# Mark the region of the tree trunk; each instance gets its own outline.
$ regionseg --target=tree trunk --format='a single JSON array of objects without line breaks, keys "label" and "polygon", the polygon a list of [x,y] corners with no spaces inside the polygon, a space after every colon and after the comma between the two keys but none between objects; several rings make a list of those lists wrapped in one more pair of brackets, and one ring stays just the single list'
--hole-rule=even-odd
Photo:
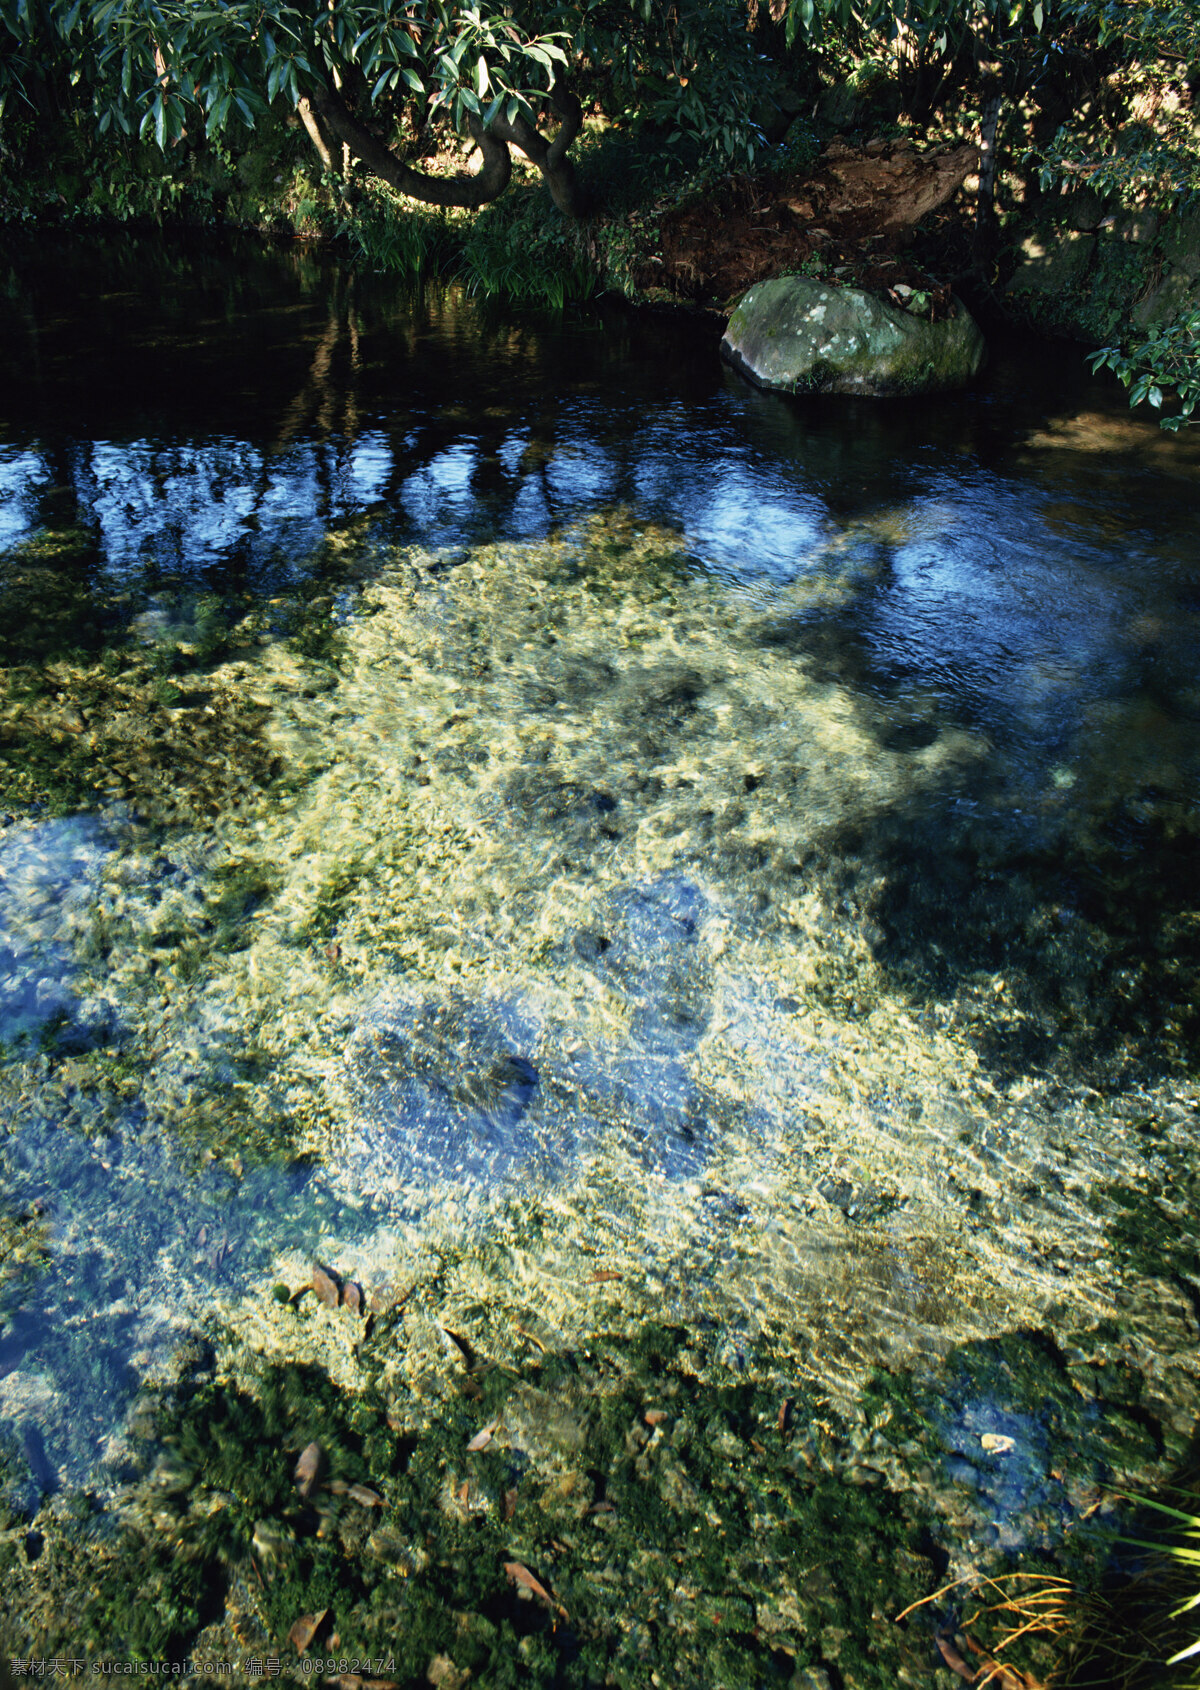
[{"label": "tree trunk", "polygon": [[334,169],[331,144],[308,96],[302,96],[298,102],[297,109],[303,124],[326,172],[332,174]]},{"label": "tree trunk", "polygon": [[979,173],[979,188],[977,197],[975,242],[977,256],[983,259],[992,245],[995,229],[995,189],[997,164],[996,143],[1002,103],[1002,87],[996,79],[986,87],[982,109]]}]

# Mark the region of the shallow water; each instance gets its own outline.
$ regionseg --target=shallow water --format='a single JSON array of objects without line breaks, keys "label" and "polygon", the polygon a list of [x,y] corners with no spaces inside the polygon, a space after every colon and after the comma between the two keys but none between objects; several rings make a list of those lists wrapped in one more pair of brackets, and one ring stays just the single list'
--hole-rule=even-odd
[{"label": "shallow water", "polygon": [[[989,1345],[1031,1331],[1087,1378],[1095,1424],[1121,1420],[1092,1377],[1111,1347],[1137,1369],[1146,1450],[1087,1455],[1091,1479],[1147,1483],[1179,1459],[1200,1413],[1192,1222],[1165,1184],[1195,1151],[1200,601],[1197,446],[1128,417],[1122,396],[1085,378],[1076,348],[1000,348],[977,390],[926,403],[794,402],[753,390],[720,364],[709,330],[664,319],[507,317],[452,295],[413,300],[306,255],[252,251],[220,258],[129,247],[15,265],[1,332],[9,377],[0,404],[0,638],[4,670],[0,930],[4,1217],[0,1413],[23,1442],[25,1502],[86,1482],[103,1499],[121,1477],[129,1407],[207,1331],[236,1379],[253,1353],[312,1361],[353,1392],[359,1349],[268,1293],[302,1288],[318,1259],[385,1305],[398,1288],[462,1332],[530,1269],[523,1320],[546,1321],[539,1344],[580,1342],[579,1274],[620,1267],[617,1326],[666,1317],[719,1333],[724,1366],[760,1347],[853,1422],[869,1378],[936,1379],[943,1358],[984,1356],[945,1388],[943,1473],[917,1482],[875,1454],[890,1484],[939,1499],[947,1561],[1059,1539],[1095,1502]],[[971,1454],[984,1432],[1015,1439],[1015,1459],[988,1478]]]}]

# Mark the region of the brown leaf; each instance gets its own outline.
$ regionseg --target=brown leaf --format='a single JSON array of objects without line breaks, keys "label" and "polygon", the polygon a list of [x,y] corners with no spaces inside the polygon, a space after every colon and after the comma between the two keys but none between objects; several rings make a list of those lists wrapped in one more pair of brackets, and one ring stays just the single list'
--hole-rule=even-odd
[{"label": "brown leaf", "polygon": [[936,1635],[935,1641],[939,1650],[950,1669],[970,1683],[975,1681],[976,1673],[968,1664],[949,1641],[941,1635]]},{"label": "brown leaf", "polygon": [[307,1500],[317,1483],[323,1460],[323,1453],[320,1444],[313,1440],[300,1454],[294,1472],[294,1477],[301,1497]]},{"label": "brown leaf", "polygon": [[358,1484],[354,1484],[349,1487],[348,1495],[355,1501],[366,1507],[384,1507],[384,1500],[381,1495],[369,1487]]},{"label": "brown leaf", "polygon": [[492,1440],[493,1434],[499,1422],[494,1420],[486,1425],[468,1442],[467,1447],[468,1452],[479,1452],[488,1446]]},{"label": "brown leaf", "polygon": [[464,1506],[468,1504],[470,1488],[469,1480],[464,1480],[459,1489],[458,1494],[458,1501]]},{"label": "brown leaf", "polygon": [[363,1303],[363,1296],[361,1288],[356,1282],[346,1282],[342,1292],[342,1300],[344,1305],[357,1315],[362,1311]]},{"label": "brown leaf", "polygon": [[786,1434],[791,1418],[792,1398],[784,1398],[780,1406],[777,1419],[777,1429],[780,1435]]},{"label": "brown leaf", "polygon": [[520,1562],[504,1562],[504,1570],[512,1582],[528,1590],[561,1615],[564,1619],[568,1618],[567,1611],[555,1601],[547,1590],[535,1576]]},{"label": "brown leaf", "polygon": [[615,1270],[597,1270],[588,1277],[586,1284],[600,1284],[623,1280],[623,1274]]},{"label": "brown leaf", "polygon": [[314,1265],[312,1277],[312,1287],[319,1301],[327,1307],[336,1308],[340,1299],[338,1286],[335,1278],[319,1265]]},{"label": "brown leaf", "polygon": [[650,1409],[645,1412],[643,1417],[646,1424],[652,1427],[657,1426],[668,1417],[666,1411],[659,1409]]},{"label": "brown leaf", "polygon": [[515,1513],[518,1497],[518,1489],[514,1487],[505,1491],[504,1495],[502,1515],[504,1521],[506,1522],[512,1519]]},{"label": "brown leaf", "polygon": [[299,1654],[304,1654],[314,1639],[329,1610],[323,1610],[314,1615],[303,1615],[293,1624],[288,1633],[288,1638]]}]

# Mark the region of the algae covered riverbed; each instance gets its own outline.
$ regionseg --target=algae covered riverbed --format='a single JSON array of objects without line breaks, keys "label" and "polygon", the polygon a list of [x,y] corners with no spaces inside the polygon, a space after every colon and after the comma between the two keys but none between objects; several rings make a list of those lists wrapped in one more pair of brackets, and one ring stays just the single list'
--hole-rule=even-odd
[{"label": "algae covered riverbed", "polygon": [[[15,271],[5,350],[26,360],[0,439],[5,543],[0,864],[2,1539],[18,1655],[250,1663],[405,1683],[864,1686],[950,1681],[934,1638],[967,1617],[956,1596],[895,1616],[964,1574],[1054,1571],[1087,1588],[1121,1571],[1121,1497],[1182,1473],[1200,1414],[1195,1197],[1197,647],[1200,624],[1195,447],[1143,428],[1063,361],[1038,378],[1011,353],[978,391],[932,406],[802,405],[746,389],[693,329],[610,320],[502,321],[453,296],[412,301],[292,258],[172,260],[173,306],[153,315],[118,253],[107,253],[91,309],[111,331],[81,349],[78,304]],[[1048,1670],[1045,1635],[1026,1644],[1029,1671]]]}]

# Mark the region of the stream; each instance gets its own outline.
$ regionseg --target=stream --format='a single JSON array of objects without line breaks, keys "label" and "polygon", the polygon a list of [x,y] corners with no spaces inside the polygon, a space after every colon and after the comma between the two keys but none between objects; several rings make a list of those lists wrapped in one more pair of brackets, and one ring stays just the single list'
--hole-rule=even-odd
[{"label": "stream", "polygon": [[0,268],[0,1388],[0,1560],[19,1654],[253,1666],[405,1684],[862,1687],[949,1681],[934,1636],[965,1622],[956,1596],[894,1618],[956,1579],[1046,1566],[1086,1583],[1122,1565],[1120,1491],[1149,1492],[1187,1469],[1200,1417],[1199,1116],[1200,440],[1159,433],[1068,346],[1000,342],[974,390],[924,401],[794,400],[756,390],[721,364],[710,324],[603,309],[555,318],[503,311],[451,291],[416,294],[299,248],[202,252],[134,240],[19,254]]}]

